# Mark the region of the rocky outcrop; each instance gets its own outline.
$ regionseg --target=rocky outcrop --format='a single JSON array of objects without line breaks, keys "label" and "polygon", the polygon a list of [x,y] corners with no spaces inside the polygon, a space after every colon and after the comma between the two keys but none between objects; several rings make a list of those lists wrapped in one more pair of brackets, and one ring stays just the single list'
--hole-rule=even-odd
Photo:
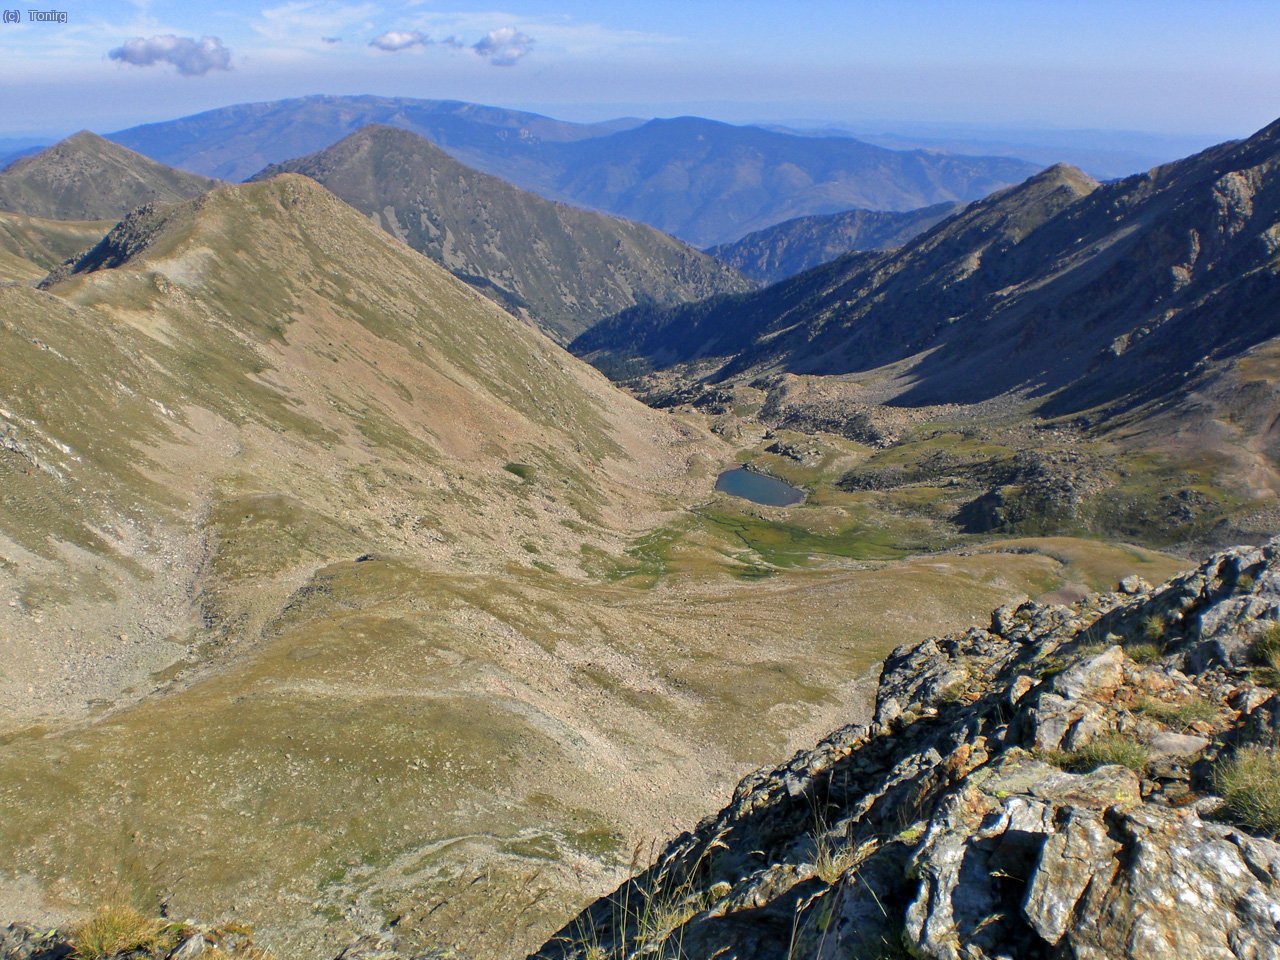
[{"label": "rocky outcrop", "polygon": [[163,165],[90,132],[82,131],[29,157],[23,157],[0,171],[0,209],[42,218],[73,221],[118,219],[139,206],[151,203],[175,203],[196,197],[213,188],[217,181]]},{"label": "rocky outcrop", "polygon": [[93,247],[55,267],[38,285],[42,289],[47,289],[77,274],[116,268],[143,254],[171,222],[184,212],[169,205],[146,204],[131,212],[118,223]]},{"label": "rocky outcrop", "polygon": [[[149,918],[128,908],[101,909],[96,916],[83,923],[52,929],[14,923],[0,929],[0,960],[202,960],[274,960],[273,955],[257,946],[250,928],[237,924],[207,926],[161,918]],[[374,955],[353,953],[364,960]]]},{"label": "rocky outcrop", "polygon": [[[988,626],[898,649],[884,662],[872,724],[843,728],[782,766],[746,777],[724,810],[671,843],[648,870],[582,913],[534,955],[539,958],[676,957],[758,960],[912,957],[952,960],[996,958],[1280,958],[1280,850],[1265,805],[1280,802],[1276,749],[1280,739],[1280,698],[1274,689],[1280,634],[1280,540],[1262,548],[1229,550],[1156,589],[1130,577],[1116,593],[1094,595],[1070,607],[1023,604],[996,610]],[[1251,794],[1231,778],[1246,762],[1262,766],[1264,789]]]}]

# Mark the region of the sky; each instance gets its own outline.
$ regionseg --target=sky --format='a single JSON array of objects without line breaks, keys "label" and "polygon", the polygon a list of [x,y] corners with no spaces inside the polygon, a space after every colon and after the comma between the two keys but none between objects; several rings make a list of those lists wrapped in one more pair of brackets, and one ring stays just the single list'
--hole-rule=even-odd
[{"label": "sky", "polygon": [[527,109],[574,120],[697,114],[734,122],[893,122],[1019,128],[1131,130],[1230,137],[1246,135],[1280,116],[1280,5],[1273,0],[737,0],[558,0],[470,3],[445,0],[287,0],[281,3],[244,0],[74,0],[10,9],[0,0],[0,137],[58,137],[85,127],[102,133],[234,103],[325,93],[456,99]]}]

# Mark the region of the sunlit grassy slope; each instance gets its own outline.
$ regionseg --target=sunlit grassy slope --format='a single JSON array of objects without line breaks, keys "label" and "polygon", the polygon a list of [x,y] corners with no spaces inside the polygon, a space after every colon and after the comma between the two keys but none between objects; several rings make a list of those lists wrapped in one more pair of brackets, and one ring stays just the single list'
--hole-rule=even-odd
[{"label": "sunlit grassy slope", "polygon": [[[249,919],[281,957],[313,957],[389,922],[425,945],[464,942],[475,956],[517,956],[618,879],[635,842],[689,826],[719,803],[736,778],[856,715],[858,676],[895,645],[984,616],[999,601],[1138,572],[1156,580],[1172,563],[1158,554],[1078,539],[992,544],[895,514],[888,503],[830,488],[852,448],[807,479],[818,489],[806,505],[778,512],[711,495],[715,468],[733,453],[696,423],[651,411],[306,180],[286,176],[131,219],[75,275],[46,289],[0,287],[0,597],[0,793],[0,905],[34,919],[81,912],[109,890],[168,902],[172,913]],[[950,553],[896,559],[941,546]]]}]

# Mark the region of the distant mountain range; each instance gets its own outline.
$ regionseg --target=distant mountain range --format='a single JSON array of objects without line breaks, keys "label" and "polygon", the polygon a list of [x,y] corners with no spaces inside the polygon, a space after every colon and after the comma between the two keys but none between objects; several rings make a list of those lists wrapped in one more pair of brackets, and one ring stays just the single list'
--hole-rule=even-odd
[{"label": "distant mountain range", "polygon": [[762,124],[772,129],[812,136],[848,136],[895,150],[922,149],[949,153],[1015,157],[1046,166],[1062,161],[1079,167],[1098,179],[1122,178],[1204,149],[1228,138],[1220,135],[1164,134],[1140,131],[1056,128],[1021,125],[986,125],[970,123],[893,120],[832,123]]},{"label": "distant mountain range", "polygon": [[525,112],[457,101],[365,96],[319,96],[233,105],[169,121],[146,124],[109,135],[112,140],[169,165],[230,181],[243,181],[267,166],[322,150],[371,123],[393,126],[424,136],[466,164],[523,184],[504,173],[506,163],[518,163],[532,145],[597,137],[643,123],[639,120],[622,120],[598,124],[578,124]]},{"label": "distant mountain range", "polygon": [[465,166],[422,137],[408,131],[385,126],[369,126],[316,154],[268,167],[252,179],[265,179],[282,172],[304,173],[380,224],[383,228],[517,314],[536,321],[566,341],[600,319],[639,302],[671,305],[725,292],[745,291],[754,286],[735,270],[651,227],[550,201]]},{"label": "distant mountain range", "polygon": [[48,145],[48,141],[29,137],[19,137],[15,138],[0,138],[0,171],[16,160],[39,151]]},{"label": "distant mountain range", "polygon": [[118,219],[134,208],[150,202],[170,202],[192,198],[211,188],[216,180],[173,169],[85,130],[35,154],[18,160],[0,172],[0,209],[45,218],[69,220]]},{"label": "distant mountain range", "polygon": [[1245,141],[1229,143],[1143,174],[1102,186],[1075,168],[1057,166],[974,204],[892,253],[856,253],[755,293],[719,298],[666,311],[638,307],[601,323],[574,342],[573,349],[608,368],[718,360],[713,380],[777,371],[822,374],[862,373],[893,364],[898,404],[981,401],[1014,391],[1038,397],[1041,413],[1054,414],[1154,400],[1186,385],[1187,379],[1280,333],[1280,127],[1279,121]]},{"label": "distant mountain range", "polygon": [[268,165],[321,150],[368,124],[392,125],[422,135],[464,163],[546,197],[612,213],[652,225],[697,246],[729,242],[751,232],[797,216],[831,213],[858,207],[902,211],[941,202],[973,200],[1029,176],[1037,167],[1010,157],[953,156],[925,151],[893,151],[845,137],[809,137],[692,118],[643,121],[628,119],[598,124],[575,124],[527,113],[458,102],[371,97],[309,97],[300,99],[228,107],[172,121],[147,125],[111,134],[114,141],[172,166],[226,179],[245,179]]},{"label": "distant mountain range", "polygon": [[[550,201],[465,166],[415,133],[385,126],[366,128],[320,153],[267,168],[254,179],[299,171],[318,181],[412,247],[430,257],[513,312],[565,342],[600,319],[640,302],[668,306],[720,293],[748,291],[755,285],[734,269],[652,227]],[[99,238],[113,222],[143,204],[175,202],[203,194],[218,182],[168,167],[86,131],[0,171],[0,210],[65,221],[68,226],[56,230],[43,221],[0,221],[0,257],[12,252],[13,264],[0,263],[0,269],[28,278],[36,262],[52,267],[51,250],[69,256],[87,245],[84,228],[71,228],[72,223],[103,220],[95,229]]]},{"label": "distant mountain range", "polygon": [[946,203],[904,212],[856,209],[833,214],[796,218],[750,234],[735,242],[707,248],[706,252],[755,280],[773,283],[836,259],[849,252],[890,249],[901,245],[962,208],[961,203]]},{"label": "distant mountain range", "polygon": [[651,121],[637,128],[586,140],[548,145],[542,150],[549,159],[550,188],[576,202],[647,222],[699,246],[729,242],[751,232],[799,216],[839,212],[854,207],[903,211],[941,202],[975,200],[1032,173],[1036,167],[1021,160],[885,150],[847,137],[807,138],[690,117]]}]

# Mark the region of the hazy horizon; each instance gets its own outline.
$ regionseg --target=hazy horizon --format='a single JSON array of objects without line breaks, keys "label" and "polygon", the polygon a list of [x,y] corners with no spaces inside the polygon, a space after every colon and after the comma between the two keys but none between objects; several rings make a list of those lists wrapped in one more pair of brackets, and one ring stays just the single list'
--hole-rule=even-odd
[{"label": "hazy horizon", "polygon": [[521,0],[503,5],[345,2],[298,0],[275,4],[228,0],[198,9],[171,0],[79,0],[58,6],[66,22],[28,22],[28,10],[17,11],[22,22],[0,24],[0,89],[8,92],[0,137],[55,137],[83,128],[106,132],[237,103],[319,94],[360,94],[460,100],[526,109],[570,120],[700,115],[730,122],[849,124],[960,124],[982,131],[1115,131],[1202,139],[1243,136],[1272,121],[1280,99],[1280,68],[1271,52],[1280,44],[1280,19],[1255,0],[1214,3],[1077,2],[1068,16],[1005,0],[946,7],[926,2],[811,2],[789,7],[753,0],[724,5],[660,2],[599,5],[563,0],[551,6]]}]

